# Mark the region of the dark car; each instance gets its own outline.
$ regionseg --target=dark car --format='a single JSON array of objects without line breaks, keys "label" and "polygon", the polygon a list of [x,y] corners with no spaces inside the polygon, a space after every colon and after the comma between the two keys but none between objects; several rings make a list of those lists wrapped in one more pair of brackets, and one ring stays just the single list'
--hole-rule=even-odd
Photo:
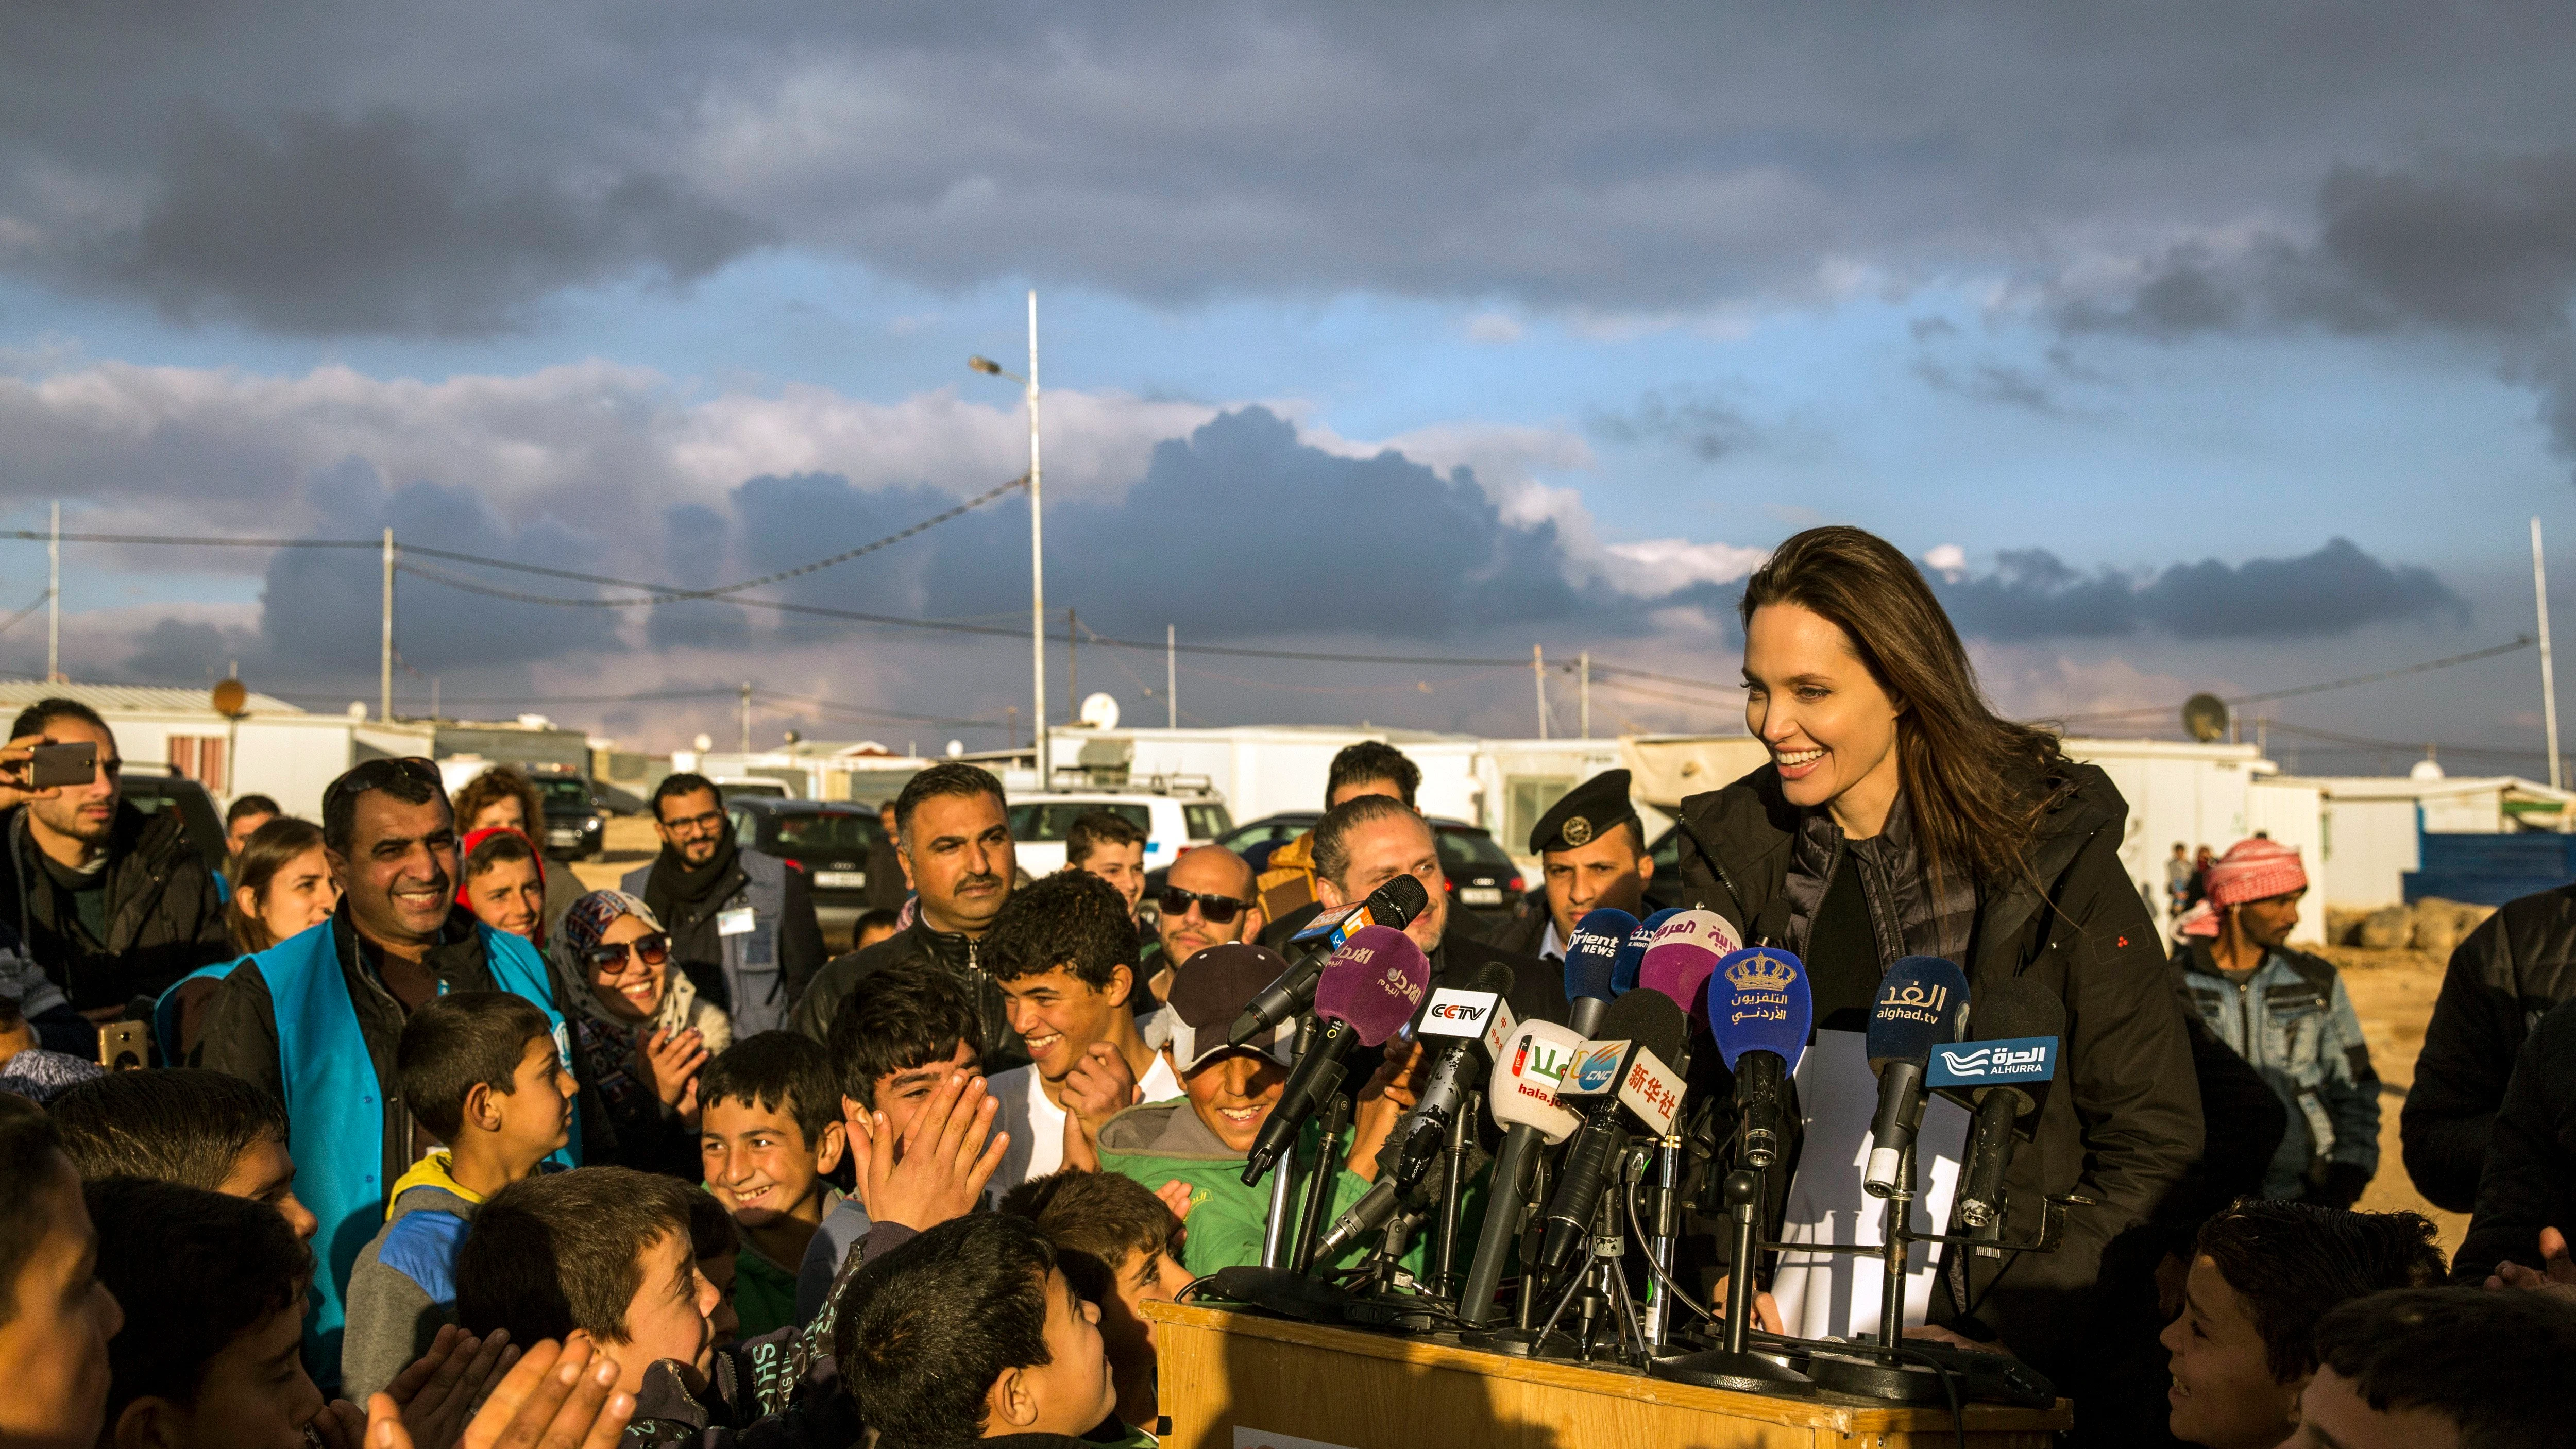
[{"label": "dark car", "polygon": [[817,919],[829,939],[846,936],[853,922],[866,908],[867,860],[884,835],[877,812],[859,804],[743,795],[729,798],[726,804],[740,846],[773,856],[806,875]]},{"label": "dark car", "polygon": [[588,782],[576,776],[536,774],[530,780],[539,793],[545,819],[545,854],[556,860],[579,860],[596,854],[602,849],[605,822],[611,812]]},{"label": "dark car", "polygon": [[206,789],[198,782],[179,775],[144,773],[130,763],[120,780],[121,797],[149,816],[169,810],[178,810],[187,839],[213,873],[223,877],[228,865],[227,839],[221,815]]},{"label": "dark car", "polygon": [[1679,829],[1675,826],[1666,829],[1648,849],[1655,871],[1642,893],[1647,914],[1683,904],[1683,886],[1678,867]]}]

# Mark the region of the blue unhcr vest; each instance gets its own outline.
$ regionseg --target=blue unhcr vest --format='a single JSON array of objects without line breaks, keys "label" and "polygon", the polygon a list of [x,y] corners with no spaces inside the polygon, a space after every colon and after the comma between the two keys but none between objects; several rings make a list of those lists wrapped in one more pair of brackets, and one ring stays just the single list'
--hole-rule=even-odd
[{"label": "blue unhcr vest", "polygon": [[[200,969],[185,980],[228,976],[243,963],[257,963],[270,991],[292,1151],[296,1157],[295,1195],[321,1220],[316,1250],[328,1271],[316,1273],[306,1330],[307,1358],[336,1383],[345,1294],[355,1259],[383,1224],[389,1185],[381,1180],[384,1150],[381,1090],[335,948],[332,921],[326,921],[262,953]],[[525,939],[476,925],[496,988],[520,995],[544,1010],[569,1071],[569,1039],[566,1025],[554,1003],[549,972],[539,952]],[[177,992],[175,986],[157,1002],[155,1027],[161,1041],[177,1041]],[[580,1162],[579,1122],[573,1115],[570,1142],[548,1160],[566,1168]]]}]

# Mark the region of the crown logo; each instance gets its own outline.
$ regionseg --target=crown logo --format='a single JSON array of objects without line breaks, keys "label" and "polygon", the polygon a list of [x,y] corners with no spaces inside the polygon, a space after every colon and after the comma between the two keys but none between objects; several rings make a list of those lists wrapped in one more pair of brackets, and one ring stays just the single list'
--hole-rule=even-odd
[{"label": "crown logo", "polygon": [[1748,992],[1778,992],[1788,990],[1797,980],[1797,969],[1786,960],[1758,952],[1748,954],[1725,971],[1726,977],[1738,990]]}]

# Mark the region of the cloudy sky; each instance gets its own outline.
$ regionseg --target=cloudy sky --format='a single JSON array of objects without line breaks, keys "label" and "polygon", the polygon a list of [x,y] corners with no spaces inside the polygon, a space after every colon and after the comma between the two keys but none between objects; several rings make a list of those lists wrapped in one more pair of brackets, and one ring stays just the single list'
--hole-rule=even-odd
[{"label": "cloudy sky", "polygon": [[[2563,625],[2576,629],[2576,115],[2564,103],[2576,14],[2561,6],[1328,6],[642,7],[602,4],[156,5],[0,8],[0,528],[40,528],[54,498],[74,531],[401,541],[614,579],[703,588],[793,568],[901,530],[1011,479],[1026,463],[1017,387],[964,368],[975,352],[1023,364],[1025,292],[1041,294],[1050,601],[1105,638],[1425,660],[1593,659],[1716,688],[1603,673],[1595,728],[1713,728],[1739,717],[1731,598],[1764,550],[1814,522],[1860,523],[1926,562],[2009,710],[2081,717],[2297,686],[2476,651],[2533,631],[2527,520],[2560,541]],[[401,707],[492,714],[531,708],[657,748],[730,729],[736,682],[764,691],[757,732],[993,745],[1027,696],[1027,506],[1013,495],[853,562],[747,592],[749,600],[969,626],[944,632],[701,599],[633,609],[534,605],[455,587],[599,600],[599,585],[424,558],[400,583]],[[76,678],[201,684],[227,670],[321,708],[375,695],[377,578],[368,553],[68,546],[63,667]],[[2530,652],[2271,705],[2276,755],[2316,768],[2392,768],[2433,740],[2460,766],[2541,771],[2537,658]],[[1182,656],[1179,699],[1195,723],[1334,720],[1529,734],[1537,714],[1526,667]],[[1079,681],[1159,720],[1163,658],[1085,640]],[[0,542],[0,619],[42,596],[42,544]],[[0,632],[0,671],[42,671],[42,611]]]}]

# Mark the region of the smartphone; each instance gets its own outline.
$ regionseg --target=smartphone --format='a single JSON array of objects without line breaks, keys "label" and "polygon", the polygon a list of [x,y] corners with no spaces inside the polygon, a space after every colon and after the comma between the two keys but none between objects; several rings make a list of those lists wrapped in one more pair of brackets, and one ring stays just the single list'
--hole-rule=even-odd
[{"label": "smartphone", "polygon": [[95,779],[97,768],[97,746],[95,742],[82,742],[38,745],[31,748],[30,787],[38,789],[89,784]]},{"label": "smartphone", "polygon": [[99,1062],[110,1071],[140,1070],[146,1065],[147,1043],[145,1025],[138,1021],[117,1021],[99,1026]]}]

